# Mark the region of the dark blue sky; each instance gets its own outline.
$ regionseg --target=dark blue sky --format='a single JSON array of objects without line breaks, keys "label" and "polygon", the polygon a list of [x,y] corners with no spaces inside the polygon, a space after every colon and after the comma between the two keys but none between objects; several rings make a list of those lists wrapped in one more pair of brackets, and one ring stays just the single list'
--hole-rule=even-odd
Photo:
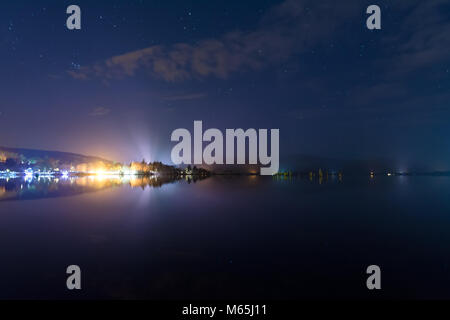
[{"label": "dark blue sky", "polygon": [[[120,160],[142,159],[170,161],[170,134],[174,129],[183,127],[192,130],[193,120],[203,120],[204,128],[280,128],[280,157],[298,153],[340,158],[389,158],[402,170],[417,162],[425,162],[437,169],[450,169],[450,2],[443,0],[415,1],[332,1],[325,0],[247,1],[17,1],[1,4],[0,17],[0,145],[78,152]],[[66,27],[66,7],[71,4],[80,5],[82,12],[82,31],[69,31]],[[367,31],[365,9],[371,4],[378,4],[382,10],[382,30]]]}]

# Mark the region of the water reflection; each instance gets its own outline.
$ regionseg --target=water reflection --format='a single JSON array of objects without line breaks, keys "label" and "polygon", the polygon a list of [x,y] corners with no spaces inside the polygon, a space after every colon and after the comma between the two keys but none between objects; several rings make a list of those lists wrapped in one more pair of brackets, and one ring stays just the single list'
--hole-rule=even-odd
[{"label": "water reflection", "polygon": [[4,177],[0,178],[0,201],[11,200],[21,200],[69,196],[102,190],[115,187],[128,185],[133,188],[140,188],[143,190],[147,188],[155,188],[160,187],[165,184],[172,183],[179,181],[195,182],[206,177],[188,176],[183,177],[177,176],[96,176],[74,177],[64,177],[42,176],[38,177],[30,176],[7,178]]}]

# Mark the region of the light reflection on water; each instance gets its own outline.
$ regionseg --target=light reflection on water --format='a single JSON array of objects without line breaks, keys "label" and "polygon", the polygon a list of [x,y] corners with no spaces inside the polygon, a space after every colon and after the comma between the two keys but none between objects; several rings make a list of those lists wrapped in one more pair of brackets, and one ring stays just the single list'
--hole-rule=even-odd
[{"label": "light reflection on water", "polygon": [[172,183],[183,180],[189,182],[196,182],[199,178],[188,176],[183,178],[179,177],[143,176],[92,175],[81,177],[65,177],[43,176],[38,177],[30,176],[15,177],[11,178],[4,177],[0,178],[0,201],[11,200],[22,200],[68,196],[97,191],[122,186],[129,186],[133,188],[140,188],[143,190],[147,188],[158,188],[165,184]]},{"label": "light reflection on water", "polygon": [[80,264],[84,277],[82,297],[94,298],[203,299],[371,298],[374,294],[365,287],[367,265],[374,264],[381,266],[383,287],[377,298],[450,298],[450,232],[450,177],[347,177],[313,178],[242,176],[214,176],[190,185],[183,179],[86,177],[73,179],[32,179],[0,179],[0,199],[43,199],[35,201],[0,201],[0,244],[1,265],[0,270],[0,298],[74,298],[65,286],[65,268],[71,264]]}]

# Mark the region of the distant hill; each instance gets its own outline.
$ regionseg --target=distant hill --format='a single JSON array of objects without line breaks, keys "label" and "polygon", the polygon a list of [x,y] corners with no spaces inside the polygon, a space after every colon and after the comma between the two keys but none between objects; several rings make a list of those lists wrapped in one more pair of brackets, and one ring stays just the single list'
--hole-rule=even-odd
[{"label": "distant hill", "polygon": [[296,171],[306,171],[315,170],[319,168],[331,170],[357,173],[366,173],[370,171],[380,172],[381,171],[391,170],[393,166],[393,162],[386,159],[372,159],[368,160],[352,159],[338,159],[305,155],[297,154],[288,156],[281,160],[280,168],[293,170]]},{"label": "distant hill", "polygon": [[53,159],[58,160],[62,164],[69,164],[76,165],[84,163],[104,162],[105,163],[110,164],[114,163],[112,161],[98,157],[92,156],[87,156],[79,154],[66,152],[29,149],[16,148],[2,147],[0,145],[0,155],[17,155],[23,157],[27,159]]},{"label": "distant hill", "polygon": [[320,157],[298,154],[284,156],[280,161],[280,170],[309,171],[319,168],[338,171],[342,171],[348,174],[366,174],[370,171],[379,172],[396,172],[401,169],[406,170],[411,173],[430,173],[435,172],[435,169],[425,164],[419,162],[414,159],[410,160],[407,167],[400,168],[395,164],[399,163],[393,159],[385,158],[377,158],[373,157],[366,159],[344,159]]},{"label": "distant hill", "polygon": [[[294,155],[286,156],[280,159],[279,171],[307,172],[312,171],[316,171],[320,168],[324,170],[335,171],[342,171],[347,173],[366,174],[370,171],[381,172],[392,170],[392,161],[384,159],[370,160],[355,160],[337,159],[307,155],[298,154]],[[217,173],[260,173],[260,165],[234,165],[203,165],[199,166]]]},{"label": "distant hill", "polygon": [[[207,170],[216,174],[259,174],[260,172],[260,165],[251,165],[247,164],[241,165],[233,164],[235,165],[219,165],[215,164],[211,165],[203,164],[202,165],[198,165],[196,166]],[[186,166],[181,166],[184,167]]]}]

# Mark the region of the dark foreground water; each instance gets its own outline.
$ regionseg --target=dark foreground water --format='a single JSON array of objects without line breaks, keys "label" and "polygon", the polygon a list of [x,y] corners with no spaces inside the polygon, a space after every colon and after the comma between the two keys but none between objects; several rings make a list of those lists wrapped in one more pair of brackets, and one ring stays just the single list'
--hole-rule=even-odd
[{"label": "dark foreground water", "polygon": [[[264,177],[213,177],[194,183],[179,181],[165,184],[151,179],[131,180],[86,178],[61,181],[39,180],[0,180],[0,298],[114,298],[185,299],[256,298],[275,299],[308,298],[450,298],[450,177],[376,177],[372,180],[365,177],[320,182],[304,179],[280,180]],[[82,291],[66,290],[66,267],[72,264],[80,265],[82,272]],[[366,290],[366,267],[372,264],[381,266],[381,290],[377,292]]]}]

